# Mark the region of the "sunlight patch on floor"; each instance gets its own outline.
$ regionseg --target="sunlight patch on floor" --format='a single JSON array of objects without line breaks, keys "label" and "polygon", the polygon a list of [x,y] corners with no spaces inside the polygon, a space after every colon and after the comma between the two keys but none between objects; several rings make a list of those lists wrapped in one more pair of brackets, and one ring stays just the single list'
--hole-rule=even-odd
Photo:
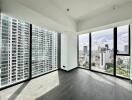
[{"label": "sunlight patch on floor", "polygon": [[[13,99],[19,100],[33,100],[47,93],[56,87],[59,86],[59,80],[58,71],[57,71],[50,73],[41,77],[36,78],[32,80],[28,83],[27,84],[21,91],[17,90],[25,83],[21,84],[20,84],[5,90],[0,92],[1,97],[0,100],[6,100],[12,98],[10,97],[14,98],[11,96],[14,95],[14,97],[17,97]],[[17,91],[21,92],[19,93],[15,92]]]}]

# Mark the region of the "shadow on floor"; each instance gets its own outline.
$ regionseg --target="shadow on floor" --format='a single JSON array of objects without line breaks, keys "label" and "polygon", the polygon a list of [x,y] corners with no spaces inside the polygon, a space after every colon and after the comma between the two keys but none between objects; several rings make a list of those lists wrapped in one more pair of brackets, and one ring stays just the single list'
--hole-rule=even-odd
[{"label": "shadow on floor", "polygon": [[15,100],[17,97],[27,85],[28,85],[29,81],[25,82],[14,92],[14,93],[10,96],[8,100]]}]

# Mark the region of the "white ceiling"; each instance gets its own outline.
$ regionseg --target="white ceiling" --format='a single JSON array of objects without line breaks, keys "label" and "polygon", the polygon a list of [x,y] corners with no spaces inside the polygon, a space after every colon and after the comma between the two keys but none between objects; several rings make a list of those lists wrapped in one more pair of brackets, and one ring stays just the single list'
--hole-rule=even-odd
[{"label": "white ceiling", "polygon": [[[132,0],[50,0],[53,1],[56,6],[58,7],[64,12],[68,15],[75,20],[80,20],[86,17],[89,17],[98,13],[102,12],[107,9],[109,9],[116,5],[118,6],[128,2],[131,1],[132,1]],[[68,7],[70,10],[68,13],[66,10]]]},{"label": "white ceiling", "polygon": [[[39,9],[43,10],[41,9],[46,9],[45,4],[48,1],[48,3],[53,3],[51,4],[55,6],[66,15],[76,21],[91,17],[104,11],[108,9],[112,9],[115,6],[119,6],[121,5],[129,2],[132,1],[132,0],[19,0],[17,1],[25,2],[23,3],[29,4],[35,7],[36,6],[37,6],[37,10]],[[68,13],[66,10],[68,7],[70,10]],[[48,6],[47,3],[46,5]],[[40,5],[37,5],[38,4]],[[48,9],[47,10],[48,12]]]}]

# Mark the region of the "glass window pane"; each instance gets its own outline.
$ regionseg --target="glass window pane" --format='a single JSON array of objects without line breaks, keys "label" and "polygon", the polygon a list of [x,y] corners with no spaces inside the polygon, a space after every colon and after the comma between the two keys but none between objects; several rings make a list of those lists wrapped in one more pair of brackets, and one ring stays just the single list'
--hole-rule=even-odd
[{"label": "glass window pane", "polygon": [[87,34],[79,35],[79,65],[80,67],[89,69],[89,33]]},{"label": "glass window pane", "polygon": [[58,38],[58,34],[57,32],[49,31],[43,28],[33,25],[32,28],[32,77],[33,77],[49,72],[57,69],[57,56],[58,58],[57,49],[58,45],[57,47],[58,41],[57,43]]},{"label": "glass window pane", "polygon": [[124,25],[126,26],[121,26],[117,28],[117,54],[129,54],[129,29],[128,25]]},{"label": "glass window pane", "polygon": [[1,14],[0,21],[0,56],[0,88],[25,80],[29,78],[29,52],[30,42],[29,44],[30,36],[30,24],[23,21],[21,21],[3,14]]},{"label": "glass window pane", "polygon": [[125,77],[129,78],[130,76],[130,56],[116,56],[116,73],[118,76]]},{"label": "glass window pane", "polygon": [[94,32],[90,35],[92,36],[91,39],[92,37],[91,52],[92,52],[91,57],[91,69],[94,70],[102,72],[107,73],[113,74],[113,29],[109,29],[105,30]]}]

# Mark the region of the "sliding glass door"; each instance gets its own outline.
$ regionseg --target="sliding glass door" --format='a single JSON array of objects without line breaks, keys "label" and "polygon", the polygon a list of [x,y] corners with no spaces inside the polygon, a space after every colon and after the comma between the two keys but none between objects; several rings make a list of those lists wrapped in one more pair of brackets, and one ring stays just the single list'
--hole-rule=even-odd
[{"label": "sliding glass door", "polygon": [[79,35],[79,66],[83,68],[89,69],[89,33],[81,35]]},{"label": "sliding glass door", "polygon": [[91,33],[91,42],[92,40],[91,45],[91,69],[97,71],[103,72],[106,73],[113,74],[113,67],[114,69],[113,62],[113,47],[114,49],[113,44],[113,29],[106,29],[108,30],[104,30]]}]

